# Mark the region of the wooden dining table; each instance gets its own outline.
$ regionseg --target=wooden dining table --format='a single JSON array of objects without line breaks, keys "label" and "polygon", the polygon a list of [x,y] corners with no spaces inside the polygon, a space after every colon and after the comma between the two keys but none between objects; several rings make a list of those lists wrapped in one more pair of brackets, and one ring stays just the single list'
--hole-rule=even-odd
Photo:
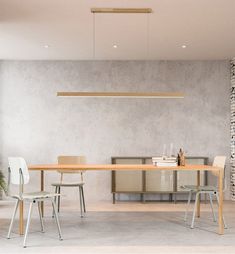
[{"label": "wooden dining table", "polygon": [[[44,192],[44,185],[45,181],[44,176],[46,171],[51,171],[61,169],[66,170],[70,170],[99,171],[113,171],[111,170],[120,171],[139,171],[137,170],[146,171],[168,170],[179,171],[197,171],[197,181],[195,184],[200,187],[200,173],[203,171],[213,171],[217,177],[218,183],[219,198],[218,213],[218,234],[224,234],[223,217],[223,185],[224,169],[219,167],[212,166],[206,165],[190,165],[171,167],[166,167],[143,164],[136,164],[138,165],[130,164],[126,165],[122,164],[83,164],[85,165],[78,164],[74,165],[68,164],[70,165],[62,164],[42,164],[38,165],[28,165],[29,170],[34,171],[40,171],[40,190]],[[24,229],[23,206],[23,200],[20,204],[19,227],[19,232],[21,235],[24,234]],[[200,200],[197,207],[197,216],[200,217]],[[42,201],[42,210],[44,213],[44,206]]]}]

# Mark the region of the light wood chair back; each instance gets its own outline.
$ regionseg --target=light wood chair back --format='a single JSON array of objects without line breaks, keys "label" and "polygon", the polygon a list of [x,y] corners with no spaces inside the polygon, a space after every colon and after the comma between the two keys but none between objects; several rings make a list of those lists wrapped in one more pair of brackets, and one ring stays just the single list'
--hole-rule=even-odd
[{"label": "light wood chair back", "polygon": [[[225,169],[226,157],[227,156],[217,156],[214,158],[213,165],[213,166],[223,168],[221,169]],[[216,176],[218,176],[218,172],[216,171],[212,171],[212,174]],[[224,177],[224,174],[223,175]]]},{"label": "light wood chair back", "polygon": [[[57,161],[58,159],[58,164],[71,164],[75,165],[80,164],[86,164],[86,157],[84,156],[58,156]],[[58,169],[60,170],[56,170],[61,174],[61,183],[63,180],[63,174],[80,174],[81,176],[81,181],[83,181],[83,173],[86,171],[82,170],[68,170]]]}]

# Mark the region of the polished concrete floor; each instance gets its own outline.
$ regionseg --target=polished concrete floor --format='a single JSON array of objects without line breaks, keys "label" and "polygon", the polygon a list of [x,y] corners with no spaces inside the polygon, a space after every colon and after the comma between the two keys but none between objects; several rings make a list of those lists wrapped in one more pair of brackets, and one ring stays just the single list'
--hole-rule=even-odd
[{"label": "polished concrete floor", "polygon": [[[88,211],[84,218],[80,218],[77,204],[73,203],[64,202],[60,214],[60,219],[62,230],[64,240],[59,242],[55,223],[51,216],[51,207],[46,205],[45,220],[46,233],[41,233],[36,206],[34,210],[30,232],[28,239],[28,248],[22,249],[22,238],[17,234],[18,230],[17,226],[18,220],[16,220],[11,240],[7,240],[6,236],[13,208],[13,203],[8,201],[0,201],[0,254],[15,253],[80,253],[163,253],[235,253],[235,203],[231,202],[225,202],[225,214],[228,226],[223,236],[217,235],[217,224],[213,222],[210,209],[208,204],[202,204],[202,211],[201,218],[196,220],[195,229],[190,229],[189,222],[186,225],[183,220],[183,214],[185,207],[185,203],[148,203],[128,202],[118,203],[114,205],[108,202],[92,203],[87,205]],[[27,205],[24,210],[27,212]]]}]

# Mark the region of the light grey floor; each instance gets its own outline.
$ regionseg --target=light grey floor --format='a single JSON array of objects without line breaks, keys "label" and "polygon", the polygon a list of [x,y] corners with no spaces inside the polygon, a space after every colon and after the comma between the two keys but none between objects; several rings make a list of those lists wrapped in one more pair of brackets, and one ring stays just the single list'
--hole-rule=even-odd
[{"label": "light grey floor", "polygon": [[59,242],[55,222],[51,217],[51,208],[46,206],[45,223],[45,233],[39,232],[40,226],[36,206],[33,214],[27,249],[22,249],[22,238],[17,233],[17,226],[18,220],[16,221],[13,234],[11,239],[7,241],[6,236],[13,208],[13,202],[0,202],[0,254],[11,253],[95,253],[204,253],[235,253],[235,204],[231,202],[225,202],[225,214],[229,228],[225,231],[225,235],[221,236],[217,234],[217,224],[213,222],[209,208],[209,205],[202,205],[202,217],[196,220],[195,230],[190,229],[183,221],[184,203],[173,204],[171,203],[153,203],[149,204],[131,203],[124,203],[113,205],[109,203],[92,204],[88,205],[88,212],[84,218],[80,218],[78,209],[70,204],[63,204],[62,210],[60,214],[60,219],[64,240]]}]

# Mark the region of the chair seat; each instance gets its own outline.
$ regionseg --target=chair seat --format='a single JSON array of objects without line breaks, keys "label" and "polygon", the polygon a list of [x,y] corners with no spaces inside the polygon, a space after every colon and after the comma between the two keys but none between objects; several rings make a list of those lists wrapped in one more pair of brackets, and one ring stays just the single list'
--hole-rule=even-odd
[{"label": "chair seat", "polygon": [[185,185],[180,187],[185,190],[197,192],[198,191],[217,191],[218,189],[214,186],[205,186],[189,185]]},{"label": "chair seat", "polygon": [[11,197],[16,198],[22,200],[28,199],[26,200],[42,199],[50,198],[61,195],[59,194],[53,193],[42,191],[41,192],[37,192],[23,193],[21,198],[19,195],[16,195]]},{"label": "chair seat", "polygon": [[52,183],[52,186],[65,187],[77,187],[82,186],[85,184],[82,182],[68,183],[63,183],[60,182],[56,183]]}]

